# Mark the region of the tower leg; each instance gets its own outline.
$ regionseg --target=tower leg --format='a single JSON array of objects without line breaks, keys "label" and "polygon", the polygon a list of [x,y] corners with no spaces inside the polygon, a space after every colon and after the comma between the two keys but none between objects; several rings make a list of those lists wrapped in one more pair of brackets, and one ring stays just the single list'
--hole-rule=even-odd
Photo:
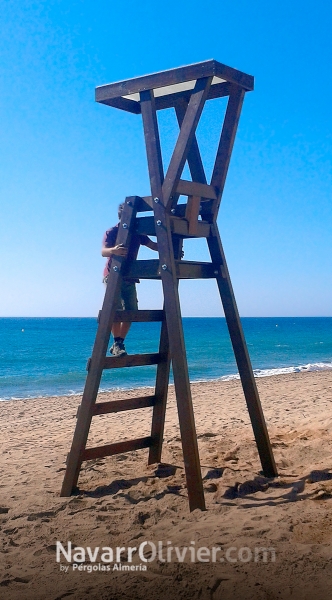
[{"label": "tower leg", "polygon": [[207,239],[211,257],[213,263],[221,265],[219,274],[216,278],[222,302],[232,344],[240,376],[245,397],[263,470],[265,476],[270,477],[277,476],[277,470],[262,409],[258,392],[246,344],[233,290],[217,226],[211,224],[211,236]]},{"label": "tower leg", "polygon": [[174,254],[169,217],[164,205],[162,187],[164,179],[158,128],[154,99],[151,91],[141,92],[141,106],[152,195],[154,199],[154,214],[161,270],[160,268],[164,295],[166,316],[175,387],[187,485],[190,510],[205,509],[205,503],[193,409],[182,323],[178,289],[178,283],[174,259]]}]

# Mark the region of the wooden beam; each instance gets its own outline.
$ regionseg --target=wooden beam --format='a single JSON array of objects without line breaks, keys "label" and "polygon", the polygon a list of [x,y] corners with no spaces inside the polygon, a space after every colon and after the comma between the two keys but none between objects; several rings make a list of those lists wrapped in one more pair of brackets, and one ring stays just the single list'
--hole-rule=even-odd
[{"label": "wooden beam", "polygon": [[150,259],[148,260],[137,260],[132,263],[129,268],[125,273],[125,277],[129,278],[140,279],[160,279],[160,264],[158,259]]},{"label": "wooden beam", "polygon": [[[165,311],[172,364],[182,444],[190,510],[205,509],[205,503],[193,409],[187,363],[179,298],[170,221],[170,214],[166,210],[163,197],[163,168],[154,158],[160,154],[160,145],[153,93],[144,93],[144,100],[141,105],[152,197],[157,200],[154,207],[154,213],[160,262],[161,266],[165,264],[165,269],[161,269],[161,274],[165,303],[164,307]],[[154,129],[150,126],[154,123]]]},{"label": "wooden beam", "polygon": [[156,398],[153,394],[152,396],[146,396],[126,399],[124,400],[105,402],[100,402],[95,404],[93,410],[93,416],[114,413],[136,409],[154,406]]},{"label": "wooden beam", "polygon": [[216,189],[212,186],[192,181],[188,181],[180,179],[177,186],[176,191],[179,195],[196,196],[200,196],[201,198],[212,199],[216,200],[218,198]]},{"label": "wooden beam", "polygon": [[[204,168],[197,141],[196,136],[194,134],[191,145],[189,149],[187,158],[188,164],[193,181],[199,182],[203,184],[207,184],[207,181]],[[176,115],[180,129],[182,125],[187,109],[190,98],[190,95],[187,100],[183,98],[176,103],[175,108]],[[209,95],[212,90],[210,89],[214,86],[210,86]]]},{"label": "wooden beam", "polygon": [[171,217],[170,221],[172,233],[181,237],[186,238],[196,237],[197,238],[205,238],[209,236],[210,232],[210,224],[205,222],[199,221],[197,223],[197,230],[195,235],[189,234],[189,225],[187,221],[182,218],[175,217]]},{"label": "wooden beam", "polygon": [[209,77],[200,79],[197,81],[189,102],[182,124],[178,138],[170,162],[162,187],[164,205],[169,209],[172,204],[172,196],[176,189],[188,155],[195,133],[206,99],[213,78]]},{"label": "wooden beam", "polygon": [[218,199],[211,204],[211,212],[214,223],[216,221],[227,174],[236,133],[245,93],[243,89],[233,85],[233,90],[229,98],[222,130],[218,149],[212,176],[211,181],[211,185],[217,187],[219,191]]},{"label": "wooden beam", "polygon": [[266,477],[272,477],[277,476],[277,471],[266,425],[252,368],[249,356],[230,278],[217,226],[213,225],[211,228],[211,235],[208,239],[208,242],[211,258],[215,263],[222,265],[223,275],[220,275],[216,278],[224,310],[226,320],[238,368],[249,413],[263,470]]},{"label": "wooden beam", "polygon": [[159,353],[147,353],[143,354],[128,355],[105,357],[104,359],[103,368],[106,369],[122,368],[127,367],[141,366],[152,365],[158,364],[163,358]]},{"label": "wooden beam", "polygon": [[189,235],[196,235],[198,228],[198,218],[200,210],[201,198],[200,196],[189,196],[188,199],[185,217],[188,222],[189,228]]},{"label": "wooden beam", "polygon": [[85,461],[120,454],[137,450],[150,447],[153,442],[151,437],[144,437],[142,438],[115,443],[99,447],[86,448],[83,453],[82,460]]},{"label": "wooden beam", "polygon": [[171,357],[170,356],[168,332],[166,319],[162,324],[159,347],[159,354],[165,358],[161,361],[160,361],[157,367],[155,393],[155,401],[153,410],[151,430],[151,436],[155,443],[150,448],[148,462],[148,464],[152,464],[161,462],[163,438],[168,390]]},{"label": "wooden beam", "polygon": [[147,90],[174,85],[188,81],[192,81],[207,77],[211,77],[216,76],[228,82],[237,84],[247,90],[252,90],[254,83],[253,77],[242,72],[227,66],[215,60],[202,61],[203,62],[172,69],[165,71],[100,86],[96,87],[96,102],[103,102],[115,98],[132,95]]},{"label": "wooden beam", "polygon": [[114,318],[114,322],[162,322],[165,318],[165,314],[163,310],[118,310],[115,314]]},{"label": "wooden beam", "polygon": [[150,216],[152,217],[141,217],[136,220],[136,233],[150,236],[154,236],[156,235],[155,228],[155,222],[154,217]]},{"label": "wooden beam", "polygon": [[135,114],[141,114],[140,102],[121,97],[116,98],[108,99],[102,101],[103,104],[129,112]]},{"label": "wooden beam", "polygon": [[[171,108],[177,109],[178,103],[184,101],[186,106],[189,102],[191,96],[192,90],[185,91],[164,95],[166,96],[156,97],[156,111]],[[223,83],[211,85],[210,90],[208,94],[207,100],[214,99],[221,97],[224,97],[229,95],[232,84],[225,82]]]}]

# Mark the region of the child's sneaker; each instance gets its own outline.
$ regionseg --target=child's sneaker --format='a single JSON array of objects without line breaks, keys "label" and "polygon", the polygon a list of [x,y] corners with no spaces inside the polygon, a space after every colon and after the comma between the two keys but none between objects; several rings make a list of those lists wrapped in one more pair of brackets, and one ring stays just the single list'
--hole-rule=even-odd
[{"label": "child's sneaker", "polygon": [[120,341],[114,341],[114,342],[111,348],[110,349],[110,353],[114,356],[118,356],[116,357],[127,355],[127,351],[126,353],[124,342]]}]

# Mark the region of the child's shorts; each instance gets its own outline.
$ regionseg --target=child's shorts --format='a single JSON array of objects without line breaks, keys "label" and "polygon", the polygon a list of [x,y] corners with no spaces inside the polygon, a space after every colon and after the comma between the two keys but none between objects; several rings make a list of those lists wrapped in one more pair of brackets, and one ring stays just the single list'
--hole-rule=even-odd
[{"label": "child's shorts", "polygon": [[[138,310],[138,301],[137,297],[136,286],[134,282],[127,281],[123,280],[122,282],[120,296],[118,304],[115,310]],[[106,285],[107,283],[107,275],[103,280]]]}]

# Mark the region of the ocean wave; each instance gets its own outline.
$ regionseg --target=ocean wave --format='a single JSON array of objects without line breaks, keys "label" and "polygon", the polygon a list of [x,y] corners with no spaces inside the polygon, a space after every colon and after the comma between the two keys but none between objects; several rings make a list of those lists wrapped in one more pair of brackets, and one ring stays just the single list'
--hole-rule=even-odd
[{"label": "ocean wave", "polygon": [[[265,369],[254,369],[253,371],[255,377],[265,377],[295,373],[321,371],[328,370],[332,370],[332,363],[324,363],[311,363],[303,365]],[[217,380],[226,381],[240,378],[239,374],[234,374],[221,377]]]},{"label": "ocean wave", "polygon": [[[255,377],[266,377],[296,373],[309,372],[315,372],[319,371],[332,370],[332,362],[319,362],[295,366],[273,368],[267,369],[254,369],[253,372]],[[65,397],[82,395],[83,390],[81,389],[58,393],[48,393],[36,395],[31,395],[23,397],[12,396],[10,397],[0,397],[0,401],[17,400],[26,400],[48,398]],[[154,387],[144,383],[140,386],[137,382],[136,386],[130,385],[126,386],[102,387],[99,390],[98,394],[110,393],[127,391],[144,388],[149,389],[154,389]],[[241,378],[237,372],[219,377],[203,378],[191,379],[191,383],[202,383],[214,381],[226,381],[237,380]],[[174,385],[172,381],[169,385]]]}]

